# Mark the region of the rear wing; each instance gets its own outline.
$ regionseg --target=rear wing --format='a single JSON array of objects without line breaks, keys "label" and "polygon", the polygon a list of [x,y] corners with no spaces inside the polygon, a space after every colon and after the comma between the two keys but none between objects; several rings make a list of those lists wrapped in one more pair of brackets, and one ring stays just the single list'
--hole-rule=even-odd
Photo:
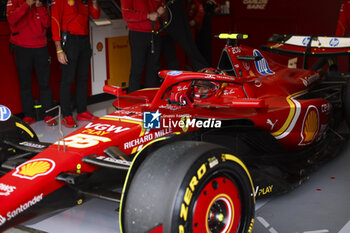
[{"label": "rear wing", "polygon": [[262,46],[261,48],[266,51],[277,53],[305,56],[305,55],[310,56],[322,57],[325,56],[331,56],[350,55],[350,38],[346,37],[337,37],[315,36],[284,35],[274,34],[269,39],[267,44]]},{"label": "rear wing", "polygon": [[320,58],[317,64],[310,68],[315,70],[321,67],[325,64],[326,58],[333,60],[334,57],[342,56],[346,55],[350,58],[350,38],[346,37],[338,37],[316,36],[287,35],[273,34],[269,39],[266,45],[261,46],[261,49],[272,53],[302,56],[304,60],[303,65],[303,69],[308,69],[308,59],[311,57],[318,57]]}]

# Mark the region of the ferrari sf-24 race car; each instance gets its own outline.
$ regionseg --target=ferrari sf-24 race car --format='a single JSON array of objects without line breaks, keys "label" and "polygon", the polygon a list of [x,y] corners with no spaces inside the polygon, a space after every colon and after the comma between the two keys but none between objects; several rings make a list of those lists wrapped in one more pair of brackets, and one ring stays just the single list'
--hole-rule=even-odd
[{"label": "ferrari sf-24 race car", "polygon": [[[345,76],[324,71],[289,68],[272,60],[268,52],[238,44],[237,40],[247,36],[239,34],[220,34],[219,38],[227,40],[217,68],[207,68],[198,72],[163,70],[158,75],[164,80],[159,88],[143,89],[126,95],[120,87],[104,86],[105,92],[115,95],[116,99],[113,103],[116,111],[87,124],[69,135],[52,144],[40,142],[34,131],[26,124],[11,114],[8,108],[1,106],[0,137],[0,227],[1,231],[47,212],[82,204],[91,198],[99,198],[111,201],[113,206],[118,204],[120,232],[192,232],[196,233],[253,232],[255,200],[287,192],[300,185],[315,168],[337,154],[347,138],[343,122],[349,123],[350,105],[350,83]],[[309,49],[308,44],[289,45],[289,50],[302,47]],[[282,42],[265,47],[271,50],[282,47]],[[334,55],[332,46],[321,51]]]}]

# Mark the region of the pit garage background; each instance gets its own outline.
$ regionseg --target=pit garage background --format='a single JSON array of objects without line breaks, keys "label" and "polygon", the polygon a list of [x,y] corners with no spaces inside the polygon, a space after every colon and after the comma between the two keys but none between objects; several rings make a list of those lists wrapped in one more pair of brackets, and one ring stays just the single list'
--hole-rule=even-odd
[{"label": "pit garage background", "polygon": [[[315,173],[301,186],[290,193],[258,203],[256,213],[254,233],[325,233],[329,232],[342,233],[350,233],[350,204],[348,196],[350,189],[348,184],[350,173],[348,167],[350,160],[350,145],[340,156],[321,168]],[[249,39],[241,43],[256,47],[264,44],[273,33],[283,34],[316,35],[334,36],[336,27],[341,0],[310,0],[306,1],[296,0],[230,0],[230,12],[212,16],[211,29],[212,41],[210,50],[212,54],[212,66],[215,68],[225,41],[214,39],[214,35],[223,32],[237,32],[249,34]],[[127,59],[128,53],[127,28],[118,11],[119,2],[99,0],[101,5],[105,4],[104,16],[99,20],[90,22],[91,32],[90,37],[93,48],[93,55],[91,65],[91,79],[89,91],[90,98],[101,95],[102,87],[105,83],[123,86],[127,86],[129,67],[126,59],[120,60],[119,53]],[[20,227],[28,227],[27,232],[119,232],[118,226],[116,206],[102,200],[93,200],[84,204],[44,218],[31,221]],[[8,40],[10,35],[5,12],[6,0],[0,0],[0,103],[9,107],[13,113],[18,114],[22,112],[19,96],[19,88],[13,56],[10,52]],[[49,39],[49,47],[51,55],[51,84],[55,100],[58,101],[58,94],[60,78],[60,70],[56,57],[53,42]],[[57,128],[50,128],[48,132],[43,122],[36,122],[33,127],[41,141],[54,142],[57,138]],[[99,104],[93,104],[89,107],[95,115],[102,116],[113,110],[110,100]],[[38,87],[34,79],[33,84],[34,95],[38,97]],[[65,135],[70,133],[69,129],[63,128]],[[22,232],[18,229],[11,229],[11,232]],[[184,52],[179,50],[180,55]]]},{"label": "pit garage background", "polygon": [[[283,0],[230,0],[228,5],[224,0],[219,0],[219,3],[228,8],[222,10],[211,18],[211,47],[206,48],[211,54],[212,67],[216,67],[225,41],[214,39],[214,35],[224,32],[236,32],[249,34],[249,39],[243,42],[251,46],[258,47],[266,42],[273,33],[283,34],[316,35],[334,36],[340,7],[342,0],[310,0],[306,1],[298,0],[293,1]],[[120,11],[120,0],[99,0],[102,10],[101,20],[90,21],[90,38],[93,49],[93,55],[91,65],[89,92],[90,99],[101,94],[103,85],[107,83],[124,87],[128,87],[128,79],[130,68],[130,54],[127,34],[128,30]],[[9,47],[9,37],[10,33],[6,19],[6,0],[0,0],[0,49],[1,53],[0,60],[0,103],[9,107],[14,114],[22,113],[19,94],[19,86],[14,59]],[[53,40],[49,38],[49,47],[51,58],[51,84],[55,101],[59,99],[60,68],[57,60]],[[33,96],[38,99],[39,89],[34,78],[33,83]],[[180,64],[184,64],[184,52],[178,49]]]}]

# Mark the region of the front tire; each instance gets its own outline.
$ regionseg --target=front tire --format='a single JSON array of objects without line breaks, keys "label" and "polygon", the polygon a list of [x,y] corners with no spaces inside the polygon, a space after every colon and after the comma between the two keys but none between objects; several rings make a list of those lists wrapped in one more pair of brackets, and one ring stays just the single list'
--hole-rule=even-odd
[{"label": "front tire", "polygon": [[164,232],[210,232],[214,233],[233,232],[251,232],[254,214],[254,206],[255,202],[252,182],[248,171],[241,160],[229,153],[228,149],[213,144],[201,142],[182,141],[166,145],[156,150],[146,158],[137,171],[123,199],[122,207],[120,211],[122,223],[122,232],[147,232],[161,225]]},{"label": "front tire", "polygon": [[23,151],[15,149],[4,141],[10,141],[14,142],[23,141],[29,141],[38,142],[39,140],[35,132],[24,122],[17,117],[13,115],[6,121],[0,121],[0,166],[4,162],[10,157],[18,154],[23,153]]}]

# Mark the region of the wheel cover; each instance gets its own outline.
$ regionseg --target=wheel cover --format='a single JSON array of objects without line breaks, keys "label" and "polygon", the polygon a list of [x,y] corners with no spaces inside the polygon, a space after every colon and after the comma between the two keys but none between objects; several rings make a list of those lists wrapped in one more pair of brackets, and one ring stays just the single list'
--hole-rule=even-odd
[{"label": "wheel cover", "polygon": [[217,177],[210,180],[201,191],[199,195],[196,203],[193,209],[193,219],[192,228],[194,233],[200,233],[207,232],[213,233],[236,232],[238,231],[239,225],[241,218],[241,201],[238,189],[235,183],[226,177]]}]

